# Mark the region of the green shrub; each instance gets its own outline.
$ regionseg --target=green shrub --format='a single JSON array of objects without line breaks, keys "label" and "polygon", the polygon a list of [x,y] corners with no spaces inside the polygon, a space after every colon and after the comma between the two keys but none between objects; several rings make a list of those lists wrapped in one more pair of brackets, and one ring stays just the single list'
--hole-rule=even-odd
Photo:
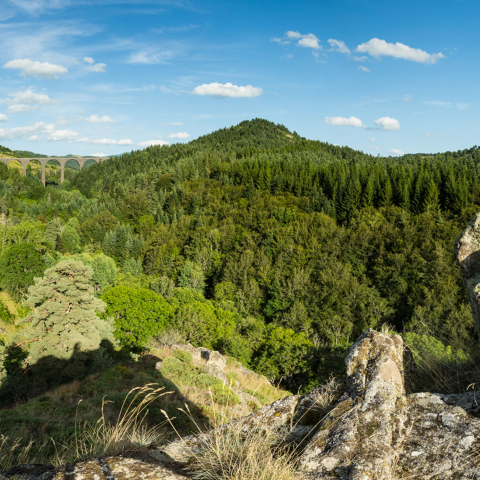
[{"label": "green shrub", "polygon": [[10,312],[6,306],[2,301],[0,298],[0,320],[7,324],[13,324],[14,322],[15,317]]},{"label": "green shrub", "polygon": [[233,372],[229,372],[231,373],[226,373],[226,374],[229,384],[235,384],[238,379],[239,378],[237,373]]},{"label": "green shrub", "polygon": [[217,378],[214,377],[205,373],[200,373],[196,379],[195,384],[200,387],[209,388],[215,385],[220,384],[218,385],[223,385],[223,382]]},{"label": "green shrub", "polygon": [[223,405],[233,406],[239,404],[239,398],[233,391],[230,387],[225,385],[222,383],[220,384],[215,384],[211,389],[213,400],[216,404]]},{"label": "green shrub", "polygon": [[253,396],[259,400],[262,404],[266,404],[270,403],[269,399],[264,395],[261,393],[260,392],[248,389],[245,389],[244,392],[249,394]]},{"label": "green shrub", "polygon": [[203,372],[201,369],[174,357],[168,357],[163,360],[160,371],[164,376],[172,379],[176,383],[203,388],[208,388],[218,386],[223,386],[223,382],[220,380]]},{"label": "green shrub", "polygon": [[191,364],[193,360],[192,353],[181,350],[174,350],[172,354],[174,358],[176,358],[184,362],[184,363]]}]

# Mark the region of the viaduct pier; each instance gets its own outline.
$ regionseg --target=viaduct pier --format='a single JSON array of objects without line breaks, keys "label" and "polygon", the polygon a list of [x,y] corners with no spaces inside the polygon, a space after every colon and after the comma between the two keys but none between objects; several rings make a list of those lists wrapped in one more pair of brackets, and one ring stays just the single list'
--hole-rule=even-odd
[{"label": "viaduct pier", "polygon": [[26,171],[28,163],[32,161],[37,161],[41,166],[42,181],[45,186],[46,182],[45,177],[46,166],[49,161],[55,161],[59,163],[61,168],[60,183],[63,183],[64,179],[64,173],[65,165],[70,159],[78,163],[80,171],[87,161],[94,160],[97,164],[109,159],[109,157],[52,157],[30,158],[22,158],[0,157],[0,161],[8,165],[12,161],[18,161],[22,166],[22,175],[26,177]]}]

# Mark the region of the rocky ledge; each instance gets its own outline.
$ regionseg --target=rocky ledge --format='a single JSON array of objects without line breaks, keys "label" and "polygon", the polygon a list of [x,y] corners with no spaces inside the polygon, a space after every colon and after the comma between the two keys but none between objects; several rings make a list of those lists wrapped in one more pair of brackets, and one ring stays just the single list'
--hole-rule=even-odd
[{"label": "rocky ledge", "polygon": [[[254,429],[286,431],[285,441],[301,444],[301,454],[299,460],[299,479],[386,480],[397,478],[479,480],[480,471],[480,391],[454,395],[412,393],[415,386],[415,366],[410,352],[399,335],[389,336],[368,329],[350,349],[346,358],[348,381],[344,393],[331,411],[322,418],[315,414],[318,390],[302,396],[289,396],[259,410],[252,414],[234,422],[245,434]],[[67,466],[59,470],[33,473],[23,472],[31,480],[53,479],[58,480],[121,480],[131,478],[146,480],[184,480],[183,468],[209,439],[211,431],[202,434],[188,437],[149,451],[150,461],[144,461],[120,457],[97,459]],[[19,472],[5,472],[5,478],[10,478]]]}]

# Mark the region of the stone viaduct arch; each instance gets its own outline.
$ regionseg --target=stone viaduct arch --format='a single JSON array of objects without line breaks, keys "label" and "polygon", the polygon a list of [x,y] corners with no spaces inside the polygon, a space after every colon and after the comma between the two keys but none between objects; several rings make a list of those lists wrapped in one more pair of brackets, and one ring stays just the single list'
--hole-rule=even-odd
[{"label": "stone viaduct arch", "polygon": [[26,177],[26,172],[27,166],[30,161],[35,160],[39,162],[41,166],[42,181],[45,186],[45,176],[46,164],[51,160],[55,160],[60,164],[61,170],[60,183],[63,183],[64,179],[64,173],[65,165],[69,160],[73,160],[77,162],[81,171],[81,169],[87,161],[92,160],[96,162],[97,164],[103,162],[104,160],[108,160],[109,157],[104,158],[94,157],[58,157],[28,158],[22,158],[0,157],[0,160],[8,166],[10,162],[15,160],[19,162],[22,166],[22,175]]}]

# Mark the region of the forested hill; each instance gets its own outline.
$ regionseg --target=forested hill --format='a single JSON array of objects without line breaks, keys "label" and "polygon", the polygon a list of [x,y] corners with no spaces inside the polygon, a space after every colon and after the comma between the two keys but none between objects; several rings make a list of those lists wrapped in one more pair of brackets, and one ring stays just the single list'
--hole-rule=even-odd
[{"label": "forested hill", "polygon": [[[218,349],[290,389],[308,388],[342,366],[344,351],[366,328],[387,325],[407,335],[440,335],[445,344],[464,348],[474,336],[472,317],[453,252],[452,243],[475,212],[480,211],[480,150],[472,149],[428,156],[374,157],[352,149],[304,139],[282,126],[258,118],[205,136],[186,144],[151,147],[115,158],[82,170],[60,186],[44,186],[31,172],[24,177],[0,164],[0,212],[8,215],[0,252],[0,288],[21,300],[30,285],[48,267],[71,255],[94,268],[95,293],[106,302],[109,315],[116,319],[118,340],[136,351],[161,331],[174,332],[193,345]],[[161,322],[153,318],[144,298],[165,299],[172,308]],[[20,266],[17,274],[2,275],[2,262]],[[31,265],[28,276],[23,268],[29,248]]]}]

